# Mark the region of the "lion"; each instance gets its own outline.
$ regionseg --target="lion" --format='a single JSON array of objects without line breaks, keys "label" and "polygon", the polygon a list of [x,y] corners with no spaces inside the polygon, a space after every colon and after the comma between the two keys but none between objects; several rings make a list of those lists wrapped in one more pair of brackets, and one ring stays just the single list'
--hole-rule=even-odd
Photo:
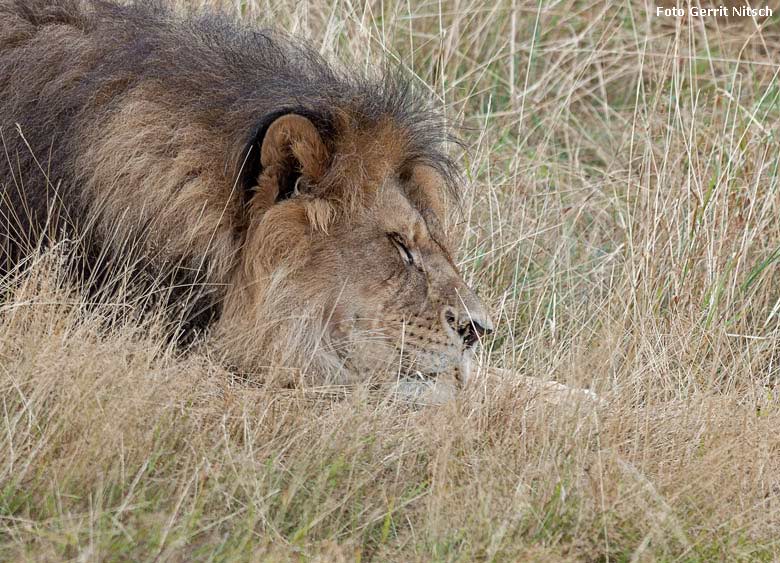
[{"label": "lion", "polygon": [[106,0],[0,0],[0,123],[4,157],[0,159],[3,223],[0,233],[0,266],[7,273],[19,268],[33,247],[62,240],[77,241],[82,283],[107,284],[105,271],[121,264],[128,272],[124,285],[151,277],[170,291],[166,306],[178,313],[177,327],[202,334],[234,370],[259,375],[269,366],[286,366],[294,379],[341,384],[360,382],[370,377],[452,393],[469,383],[476,346],[494,328],[486,308],[460,276],[445,223],[459,196],[461,173],[446,150],[451,140],[440,113],[398,71],[384,71],[373,77],[340,70],[301,42],[271,30],[257,29],[215,13],[180,14],[154,3],[117,4]]}]

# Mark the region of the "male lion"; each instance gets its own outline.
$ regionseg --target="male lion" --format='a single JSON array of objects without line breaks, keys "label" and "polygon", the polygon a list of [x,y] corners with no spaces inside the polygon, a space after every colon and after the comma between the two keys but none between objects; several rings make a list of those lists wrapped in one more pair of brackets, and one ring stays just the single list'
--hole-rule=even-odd
[{"label": "male lion", "polygon": [[391,76],[373,80],[335,70],[312,51],[270,31],[252,29],[215,14],[179,16],[161,6],[144,3],[123,6],[102,0],[0,0],[0,125],[2,129],[0,261],[4,271],[14,270],[39,241],[76,240],[87,284],[107,283],[106,269],[121,263],[131,284],[150,275],[168,284],[185,325],[209,327],[208,335],[233,367],[253,374],[270,365],[291,367],[320,381],[353,382],[381,371],[454,389],[467,382],[475,343],[493,327],[483,306],[458,273],[443,226],[447,208],[457,195],[457,169],[441,148],[446,138],[439,116],[403,80]]}]

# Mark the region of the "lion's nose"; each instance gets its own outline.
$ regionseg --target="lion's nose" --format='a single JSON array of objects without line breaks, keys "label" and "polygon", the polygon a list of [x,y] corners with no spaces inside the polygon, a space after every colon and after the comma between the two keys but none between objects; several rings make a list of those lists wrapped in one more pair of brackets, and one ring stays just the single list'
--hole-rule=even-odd
[{"label": "lion's nose", "polygon": [[444,320],[451,329],[460,336],[467,348],[473,347],[480,339],[480,338],[493,332],[493,325],[488,316],[481,311],[476,311],[468,310],[459,313],[451,308],[447,308],[444,312]]}]

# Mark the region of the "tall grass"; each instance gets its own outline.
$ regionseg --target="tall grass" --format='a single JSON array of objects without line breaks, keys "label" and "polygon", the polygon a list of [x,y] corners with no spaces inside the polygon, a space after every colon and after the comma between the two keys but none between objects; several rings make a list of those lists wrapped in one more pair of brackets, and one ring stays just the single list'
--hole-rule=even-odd
[{"label": "tall grass", "polygon": [[57,262],[44,254],[28,277],[10,289],[0,307],[0,560],[489,560],[773,560],[780,557],[780,412],[776,388],[780,307],[780,190],[778,186],[780,155],[780,18],[692,21],[655,17],[653,4],[642,2],[479,0],[405,2],[317,0],[310,2],[245,0],[219,3],[248,21],[277,25],[310,39],[328,55],[361,67],[389,61],[407,67],[443,106],[470,149],[461,156],[467,179],[466,198],[452,225],[462,233],[458,255],[465,278],[478,289],[499,322],[483,353],[494,366],[597,391],[608,403],[594,408],[538,402],[520,378],[486,378],[457,400],[437,408],[410,408],[359,387],[348,392],[314,389],[274,391],[236,381],[202,349],[183,354],[146,327],[105,325],[98,311],[83,307],[84,298],[51,281]]}]

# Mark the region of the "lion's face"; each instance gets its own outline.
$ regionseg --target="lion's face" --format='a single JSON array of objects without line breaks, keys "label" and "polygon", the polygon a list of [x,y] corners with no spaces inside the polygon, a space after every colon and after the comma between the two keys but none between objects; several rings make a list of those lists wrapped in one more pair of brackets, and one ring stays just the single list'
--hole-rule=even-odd
[{"label": "lion's face", "polygon": [[434,379],[456,386],[463,385],[469,376],[471,358],[479,338],[493,327],[481,303],[459,276],[441,232],[431,222],[436,220],[429,209],[425,215],[409,201],[403,181],[389,177],[379,189],[375,203],[355,219],[334,226],[333,231],[311,246],[310,267],[328,278],[329,296],[326,308],[328,333],[331,344],[345,359],[353,370],[369,372],[379,367],[425,379]]},{"label": "lion's face", "polygon": [[[306,333],[319,336],[308,344],[308,354],[328,356],[330,365],[339,365],[352,381],[379,373],[455,389],[468,381],[475,344],[493,327],[484,307],[457,272],[443,227],[443,181],[431,166],[412,163],[401,164],[380,155],[389,142],[375,136],[373,147],[365,137],[349,146],[326,149],[312,124],[298,115],[278,119],[269,130],[263,145],[263,173],[259,179],[242,271],[246,293],[254,305],[232,313],[254,318],[256,328],[269,316],[269,307],[275,307],[276,335],[301,333],[300,317],[308,314],[313,320]],[[280,199],[291,164],[299,172],[285,198]],[[289,321],[287,330],[281,330],[280,307]],[[358,182],[349,174],[359,168]],[[364,150],[354,151],[356,143]]]}]

